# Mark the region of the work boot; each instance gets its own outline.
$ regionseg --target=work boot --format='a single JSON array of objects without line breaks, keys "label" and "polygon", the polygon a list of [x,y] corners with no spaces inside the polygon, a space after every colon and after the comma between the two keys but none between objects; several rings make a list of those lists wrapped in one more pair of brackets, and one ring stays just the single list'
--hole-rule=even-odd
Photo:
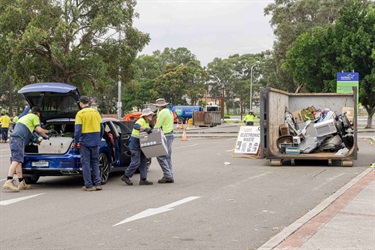
[{"label": "work boot", "polygon": [[95,186],[95,190],[97,191],[101,191],[103,189],[102,186],[98,185],[100,186]]},{"label": "work boot", "polygon": [[158,180],[158,183],[164,184],[167,183],[174,183],[174,179],[173,178],[163,177],[162,179]]},{"label": "work boot", "polygon": [[13,185],[13,180],[11,179],[9,180],[8,180],[4,183],[3,188],[10,191],[18,192],[19,190],[19,188]]},{"label": "work boot", "polygon": [[31,188],[31,185],[26,184],[25,180],[22,180],[18,185],[18,189],[21,190],[26,190]]},{"label": "work boot", "polygon": [[128,177],[124,174],[121,178],[122,182],[123,181],[128,185],[133,185],[133,182],[128,178],[130,177]]},{"label": "work boot", "polygon": [[139,185],[153,185],[153,182],[146,180],[140,180]]},{"label": "work boot", "polygon": [[93,191],[96,190],[92,187],[88,188],[84,186],[82,187],[82,191],[90,191],[88,192]]}]

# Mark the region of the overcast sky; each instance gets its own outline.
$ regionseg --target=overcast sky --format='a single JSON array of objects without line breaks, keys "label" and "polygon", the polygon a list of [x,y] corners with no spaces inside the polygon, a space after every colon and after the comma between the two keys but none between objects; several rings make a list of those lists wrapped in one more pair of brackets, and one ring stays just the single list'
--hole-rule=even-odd
[{"label": "overcast sky", "polygon": [[184,47],[191,51],[204,66],[211,62],[215,57],[224,58],[237,53],[241,55],[248,53],[257,53],[265,50],[272,49],[274,38],[273,32],[269,24],[270,16],[265,17],[263,9],[273,0],[156,0],[137,0],[136,10],[140,16],[133,25],[141,31],[150,34],[151,41],[140,54],[150,54],[156,50],[162,51],[167,47],[176,49],[180,47]]}]

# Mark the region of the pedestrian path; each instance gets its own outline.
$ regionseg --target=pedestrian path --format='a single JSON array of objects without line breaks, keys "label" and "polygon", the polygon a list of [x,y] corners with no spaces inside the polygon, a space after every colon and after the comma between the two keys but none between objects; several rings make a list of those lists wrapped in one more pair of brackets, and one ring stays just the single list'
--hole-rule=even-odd
[{"label": "pedestrian path", "polygon": [[261,246],[258,250],[267,250],[271,249],[278,250],[314,250],[318,249],[323,250],[346,250],[344,249],[357,250],[375,249],[375,170],[372,168],[368,168],[354,179],[301,218],[283,230]]}]

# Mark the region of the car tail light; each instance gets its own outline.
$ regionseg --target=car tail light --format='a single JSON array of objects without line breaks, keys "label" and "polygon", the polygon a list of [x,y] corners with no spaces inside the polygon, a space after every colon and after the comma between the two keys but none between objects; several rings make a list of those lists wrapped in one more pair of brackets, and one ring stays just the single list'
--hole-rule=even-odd
[{"label": "car tail light", "polygon": [[76,143],[78,144],[76,146],[74,142],[72,144],[72,148],[80,148],[80,143]]}]

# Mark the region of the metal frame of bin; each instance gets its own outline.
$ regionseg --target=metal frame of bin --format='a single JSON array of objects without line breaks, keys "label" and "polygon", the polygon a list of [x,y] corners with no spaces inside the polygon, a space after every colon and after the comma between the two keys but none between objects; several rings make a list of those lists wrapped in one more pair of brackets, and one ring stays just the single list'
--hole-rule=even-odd
[{"label": "metal frame of bin", "polygon": [[[333,161],[340,161],[342,166],[353,166],[353,160],[357,160],[357,152],[358,148],[357,139],[357,88],[353,86],[353,93],[346,94],[340,93],[290,93],[272,88],[260,88],[260,109],[261,139],[260,157],[270,159],[270,166],[281,166],[284,161],[291,161],[293,166],[296,160],[328,160],[328,164],[331,165]],[[280,153],[276,142],[279,135],[279,125],[284,123],[285,119],[285,109],[291,112],[308,107],[313,105],[318,108],[329,108],[340,115],[343,107],[350,107],[354,108],[353,128],[354,140],[353,147],[344,155],[335,155],[335,152],[321,152],[306,154],[299,154],[293,155]]]},{"label": "metal frame of bin", "polygon": [[221,112],[219,111],[197,111],[193,112],[193,123],[195,126],[199,126],[210,127],[216,126],[221,124]]}]

